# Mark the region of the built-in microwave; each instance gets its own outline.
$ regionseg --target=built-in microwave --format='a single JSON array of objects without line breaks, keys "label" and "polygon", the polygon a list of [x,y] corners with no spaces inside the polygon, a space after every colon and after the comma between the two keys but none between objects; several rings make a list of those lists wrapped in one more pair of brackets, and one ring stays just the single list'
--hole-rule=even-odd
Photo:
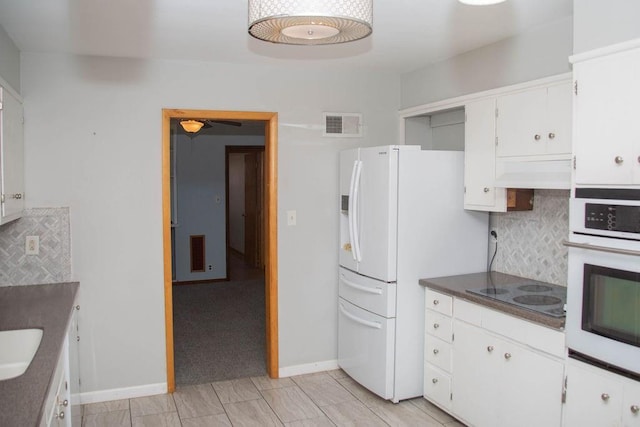
[{"label": "built-in microwave", "polygon": [[591,360],[609,369],[616,370],[640,378],[640,190],[576,189],[576,197],[571,199],[570,212],[570,240],[565,244],[569,247],[567,300],[566,335],[570,355]]}]

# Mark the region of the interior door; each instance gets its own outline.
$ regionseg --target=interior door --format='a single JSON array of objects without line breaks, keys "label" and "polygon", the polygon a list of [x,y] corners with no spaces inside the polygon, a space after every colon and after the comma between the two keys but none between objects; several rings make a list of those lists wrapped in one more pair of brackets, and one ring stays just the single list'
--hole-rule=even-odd
[{"label": "interior door", "polygon": [[247,152],[244,157],[245,165],[245,179],[244,186],[245,190],[244,241],[244,256],[246,264],[254,267],[258,267],[258,242],[259,244],[258,222],[258,152]]}]

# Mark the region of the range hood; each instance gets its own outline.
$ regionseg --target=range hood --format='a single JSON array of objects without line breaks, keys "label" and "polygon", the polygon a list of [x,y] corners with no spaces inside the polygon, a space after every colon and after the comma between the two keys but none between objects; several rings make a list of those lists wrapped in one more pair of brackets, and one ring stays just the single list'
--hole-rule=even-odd
[{"label": "range hood", "polygon": [[495,186],[502,188],[522,188],[545,189],[570,189],[571,185],[571,159],[538,160],[498,158],[496,160],[496,173]]}]

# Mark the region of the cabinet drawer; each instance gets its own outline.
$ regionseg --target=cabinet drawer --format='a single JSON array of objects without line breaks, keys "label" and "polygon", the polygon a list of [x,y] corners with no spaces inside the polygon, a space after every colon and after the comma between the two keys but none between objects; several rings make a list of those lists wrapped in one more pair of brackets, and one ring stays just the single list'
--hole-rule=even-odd
[{"label": "cabinet drawer", "polygon": [[427,334],[425,338],[425,361],[449,373],[451,372],[451,351],[452,345],[446,342]]},{"label": "cabinet drawer", "polygon": [[428,400],[447,410],[451,410],[451,377],[437,368],[427,363],[425,364],[424,381],[424,397]]},{"label": "cabinet drawer", "polygon": [[452,315],[453,298],[451,296],[426,288],[425,291],[425,308],[450,316]]},{"label": "cabinet drawer", "polygon": [[452,322],[451,318],[440,313],[429,310],[425,310],[425,332],[430,335],[434,336],[448,343],[452,343]]}]

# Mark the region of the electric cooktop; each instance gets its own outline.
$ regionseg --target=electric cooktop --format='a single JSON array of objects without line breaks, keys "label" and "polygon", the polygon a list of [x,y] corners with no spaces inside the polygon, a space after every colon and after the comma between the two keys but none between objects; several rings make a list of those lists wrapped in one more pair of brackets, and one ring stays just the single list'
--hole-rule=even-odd
[{"label": "electric cooktop", "polygon": [[467,289],[467,292],[500,301],[551,316],[560,318],[565,317],[566,295],[566,288],[561,286],[548,283],[531,280],[512,284],[502,284],[479,289]]}]

